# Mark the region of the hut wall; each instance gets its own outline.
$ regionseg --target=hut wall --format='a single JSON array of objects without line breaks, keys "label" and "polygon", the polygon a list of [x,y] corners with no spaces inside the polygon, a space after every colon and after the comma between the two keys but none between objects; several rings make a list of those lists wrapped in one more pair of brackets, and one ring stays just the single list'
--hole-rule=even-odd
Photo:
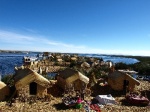
[{"label": "hut wall", "polygon": [[[79,87],[83,84],[82,83],[79,79],[79,81],[75,80],[78,81],[74,83],[73,81],[71,82],[65,82],[67,81],[62,78],[58,76],[57,78],[57,82],[59,86],[63,89],[69,88],[73,86],[76,86],[76,90],[80,90],[81,87]],[[68,80],[68,79],[67,78],[67,80]]]},{"label": "hut wall", "polygon": [[66,81],[62,78],[58,76],[57,77],[57,84],[63,89],[65,89],[66,83]]},{"label": "hut wall", "polygon": [[41,98],[44,98],[47,94],[47,88],[40,85],[37,85],[37,96]]},{"label": "hut wall", "polygon": [[29,93],[30,93],[29,89],[29,85],[27,85],[23,87],[18,90],[18,96],[27,97],[31,96],[30,95]]},{"label": "hut wall", "polygon": [[75,91],[76,90],[81,90],[85,89],[86,85],[87,84],[82,81],[78,79],[79,80],[75,80],[73,83]]},{"label": "hut wall", "polygon": [[126,77],[118,77],[120,78],[113,79],[109,78],[108,81],[108,83],[112,89],[120,91],[121,90],[123,90],[123,85],[125,78]]},{"label": "hut wall", "polygon": [[9,94],[9,90],[8,86],[6,86],[0,89],[0,101],[6,100],[5,99]]},{"label": "hut wall", "polygon": [[109,78],[108,81],[108,83],[112,89],[117,90],[123,90],[123,88],[124,80],[128,80],[129,82],[128,90],[129,88],[132,92],[134,89],[136,84],[139,85],[139,83],[131,77],[127,75],[124,75],[124,76],[113,79]]},{"label": "hut wall", "polygon": [[[21,96],[26,97],[30,97],[31,95],[30,94],[30,90],[29,85],[27,85],[18,90],[18,95]],[[44,98],[45,95],[47,95],[47,88],[44,87],[38,84],[37,85],[37,95],[35,95],[41,98]]]}]

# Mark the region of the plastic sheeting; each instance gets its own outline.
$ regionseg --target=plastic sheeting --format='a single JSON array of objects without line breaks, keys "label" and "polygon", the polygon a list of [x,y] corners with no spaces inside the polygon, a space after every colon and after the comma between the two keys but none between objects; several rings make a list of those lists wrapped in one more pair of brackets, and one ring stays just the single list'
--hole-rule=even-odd
[{"label": "plastic sheeting", "polygon": [[96,101],[97,99],[99,103],[102,104],[106,105],[107,104],[115,104],[115,98],[114,98],[110,95],[98,95],[95,97]]}]

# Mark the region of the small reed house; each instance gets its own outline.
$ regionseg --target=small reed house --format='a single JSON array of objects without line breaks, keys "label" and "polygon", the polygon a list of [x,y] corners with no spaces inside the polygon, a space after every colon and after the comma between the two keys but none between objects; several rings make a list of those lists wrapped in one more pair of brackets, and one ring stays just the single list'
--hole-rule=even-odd
[{"label": "small reed house", "polygon": [[57,76],[57,82],[59,86],[65,90],[66,88],[73,87],[75,91],[76,90],[82,90],[86,88],[88,83],[89,83],[89,78],[84,75],[78,71],[68,68],[64,70],[59,72]]},{"label": "small reed house", "polygon": [[14,78],[15,82],[15,85],[18,95],[22,95],[28,97],[33,96],[31,95],[37,96],[43,98],[46,94],[47,96],[47,88],[49,87],[50,83],[47,79],[32,70],[28,68],[16,68],[16,73]]},{"label": "small reed house", "polygon": [[132,77],[128,74],[120,71],[114,71],[112,72],[108,75],[108,83],[112,89],[120,91],[121,90],[125,90],[126,89],[132,91],[134,90],[136,84],[137,86],[140,85],[140,82]]}]

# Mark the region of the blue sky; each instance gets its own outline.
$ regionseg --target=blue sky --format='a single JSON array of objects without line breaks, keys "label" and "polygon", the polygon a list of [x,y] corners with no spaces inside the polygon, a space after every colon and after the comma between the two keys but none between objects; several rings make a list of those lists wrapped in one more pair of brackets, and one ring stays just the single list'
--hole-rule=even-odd
[{"label": "blue sky", "polygon": [[0,49],[7,50],[43,51],[58,52],[83,53],[115,54],[138,55],[150,56],[150,0],[0,0]]}]

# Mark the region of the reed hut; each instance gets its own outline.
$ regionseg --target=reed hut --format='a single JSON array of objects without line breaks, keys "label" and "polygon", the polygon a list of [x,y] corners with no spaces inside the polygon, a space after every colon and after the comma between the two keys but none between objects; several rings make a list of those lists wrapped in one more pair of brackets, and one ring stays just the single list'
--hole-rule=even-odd
[{"label": "reed hut", "polygon": [[0,81],[0,101],[2,101],[6,99],[6,98],[9,94],[9,88],[5,83]]},{"label": "reed hut", "polygon": [[66,88],[73,87],[75,91],[76,90],[82,90],[86,88],[88,83],[89,83],[89,78],[84,75],[78,71],[68,68],[64,70],[59,72],[57,78],[57,82],[60,87],[65,90]]},{"label": "reed hut", "polygon": [[90,68],[90,64],[86,62],[83,62],[81,65],[82,68]]},{"label": "reed hut", "polygon": [[64,61],[60,58],[56,60],[59,62],[61,62]]},{"label": "reed hut", "polygon": [[47,79],[40,75],[36,72],[35,72],[29,68],[20,68],[16,70],[16,73],[14,78],[16,90],[17,90],[18,95],[22,95],[28,97],[33,96],[31,95],[37,96],[43,98],[46,94],[47,96],[47,88],[49,87],[50,83]]},{"label": "reed hut", "polygon": [[71,57],[70,59],[73,61],[77,61],[77,57]]},{"label": "reed hut", "polygon": [[108,76],[108,83],[113,90],[117,90],[120,91],[126,89],[129,91],[129,90],[132,91],[134,90],[135,86],[136,85],[140,85],[140,82],[132,77],[126,73],[118,71],[113,71],[115,72],[111,72]]},{"label": "reed hut", "polygon": [[48,52],[43,52],[43,56],[46,57],[48,57],[50,53]]}]

